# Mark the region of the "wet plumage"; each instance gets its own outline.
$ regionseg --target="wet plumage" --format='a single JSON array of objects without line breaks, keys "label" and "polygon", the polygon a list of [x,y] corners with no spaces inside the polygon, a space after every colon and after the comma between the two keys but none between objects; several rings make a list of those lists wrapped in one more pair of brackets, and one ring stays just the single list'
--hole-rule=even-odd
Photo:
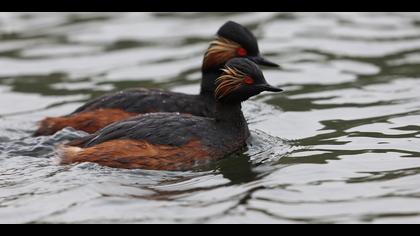
[{"label": "wet plumage", "polygon": [[220,159],[232,153],[239,151],[246,145],[246,141],[250,134],[247,123],[241,110],[241,102],[264,91],[273,91],[280,92],[281,90],[268,85],[257,65],[246,59],[233,59],[228,62],[224,73],[218,80],[217,87],[223,86],[223,79],[228,80],[233,78],[223,76],[230,72],[228,68],[236,70],[240,73],[253,78],[254,84],[243,83],[240,87],[233,89],[221,99],[213,97],[216,104],[215,117],[204,117],[175,113],[151,113],[137,116],[118,122],[114,123],[95,133],[79,140],[74,141],[61,148],[62,163],[66,164],[77,162],[93,162],[111,167],[168,170],[184,170],[205,164],[211,161]]},{"label": "wet plumage", "polygon": [[[259,64],[271,66],[278,66],[269,62],[260,55],[256,38],[248,29],[234,22],[229,21],[220,28],[217,33],[217,37],[210,45],[204,56],[202,70],[201,91],[199,95],[190,95],[159,90],[151,89],[129,89],[114,93],[104,95],[88,102],[68,115],[60,117],[49,117],[40,122],[40,126],[34,136],[45,135],[50,135],[66,127],[70,127],[92,133],[116,121],[122,120],[128,117],[151,112],[176,112],[208,117],[214,116],[214,104],[213,99],[215,87],[215,81],[222,73],[221,69],[228,60],[235,57],[247,57]],[[107,116],[115,118],[113,119],[106,119],[99,116],[91,116],[88,112],[96,112],[102,110],[101,116]],[[106,114],[107,109],[112,109],[112,113],[119,113],[114,110],[119,108],[120,118],[111,113]]]}]

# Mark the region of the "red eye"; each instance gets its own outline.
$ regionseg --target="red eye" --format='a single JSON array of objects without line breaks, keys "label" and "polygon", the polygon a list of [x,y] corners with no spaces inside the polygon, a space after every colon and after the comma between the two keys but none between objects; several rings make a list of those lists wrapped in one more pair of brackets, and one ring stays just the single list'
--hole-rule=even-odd
[{"label": "red eye", "polygon": [[242,57],[247,55],[247,50],[241,47],[237,49],[237,55]]},{"label": "red eye", "polygon": [[246,76],[244,80],[243,80],[245,84],[251,85],[254,84],[254,81],[251,77],[247,76],[247,78]]}]

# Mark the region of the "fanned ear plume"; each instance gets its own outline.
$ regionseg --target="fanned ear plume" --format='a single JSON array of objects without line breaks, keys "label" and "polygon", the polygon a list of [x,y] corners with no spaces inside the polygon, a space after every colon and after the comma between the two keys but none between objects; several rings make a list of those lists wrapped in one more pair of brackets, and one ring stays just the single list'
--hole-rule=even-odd
[{"label": "fanned ear plume", "polygon": [[244,73],[235,68],[233,68],[226,66],[225,69],[221,69],[224,73],[223,75],[219,77],[216,81],[217,87],[215,91],[215,98],[217,99],[221,99],[240,87],[247,75]]},{"label": "fanned ear plume", "polygon": [[209,47],[205,54],[204,58],[203,67],[206,68],[210,68],[219,65],[223,64],[229,60],[230,59],[235,57],[236,55],[236,50],[241,47],[241,45],[235,42],[222,37],[218,37],[218,38],[211,42]]}]

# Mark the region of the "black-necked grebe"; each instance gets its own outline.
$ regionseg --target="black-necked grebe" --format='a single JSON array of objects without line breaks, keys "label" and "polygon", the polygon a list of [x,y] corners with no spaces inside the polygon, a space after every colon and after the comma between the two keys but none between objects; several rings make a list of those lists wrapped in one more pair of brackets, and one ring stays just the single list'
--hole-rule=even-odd
[{"label": "black-necked grebe", "polygon": [[60,147],[61,163],[66,164],[84,162],[91,162],[117,168],[131,168],[162,170],[187,170],[205,164],[213,160],[217,160],[240,150],[246,145],[246,141],[250,134],[247,123],[241,110],[241,102],[264,91],[281,92],[281,89],[273,87],[267,83],[259,67],[250,60],[243,58],[235,58],[228,61],[222,74],[217,78],[215,91],[213,95],[215,106],[215,118],[204,117],[175,113],[152,113],[136,116],[110,125],[94,134]]},{"label": "black-necked grebe", "polygon": [[177,112],[185,114],[190,114],[198,116],[214,117],[214,101],[213,96],[215,88],[215,80],[220,76],[223,65],[230,59],[237,57],[247,58],[260,65],[278,67],[278,65],[263,58],[260,54],[257,41],[254,35],[245,27],[235,22],[229,21],[218,30],[216,39],[212,41],[204,56],[202,67],[202,72],[201,91],[199,95],[191,95],[153,89],[129,89],[114,93],[101,96],[88,102],[69,115],[60,117],[52,117],[44,119],[35,133],[35,136],[46,135],[51,135],[66,127],[70,127],[90,133],[93,133],[110,124],[139,114],[158,112]]}]

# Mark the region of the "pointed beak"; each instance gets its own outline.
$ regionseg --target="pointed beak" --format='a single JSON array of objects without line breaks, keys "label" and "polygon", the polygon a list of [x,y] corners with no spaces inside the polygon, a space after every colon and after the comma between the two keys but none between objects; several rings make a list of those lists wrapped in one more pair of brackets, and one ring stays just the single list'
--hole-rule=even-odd
[{"label": "pointed beak", "polygon": [[262,85],[257,85],[258,88],[262,91],[277,92],[282,92],[283,90],[279,88],[272,86],[268,84],[260,84]]},{"label": "pointed beak", "polygon": [[249,58],[257,64],[260,65],[272,67],[280,67],[279,65],[266,59],[260,55],[259,56],[251,57]]}]

